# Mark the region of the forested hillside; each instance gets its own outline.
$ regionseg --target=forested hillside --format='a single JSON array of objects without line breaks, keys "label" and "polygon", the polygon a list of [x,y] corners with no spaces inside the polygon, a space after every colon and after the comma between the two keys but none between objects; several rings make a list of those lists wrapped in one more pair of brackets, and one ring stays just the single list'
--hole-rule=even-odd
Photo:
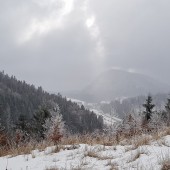
[{"label": "forested hillside", "polygon": [[77,104],[67,100],[60,95],[50,94],[44,91],[41,87],[35,88],[35,86],[27,84],[25,81],[18,81],[14,76],[10,77],[3,72],[0,72],[0,120],[1,128],[5,128],[6,132],[10,132],[20,126],[22,126],[22,131],[26,125],[27,129],[32,126],[33,122],[37,124],[34,119],[36,114],[42,116],[49,112],[50,108],[51,110],[55,103],[59,106],[60,112],[62,116],[65,123],[66,127],[70,132],[74,133],[91,132],[97,129],[102,129],[103,125],[103,121],[102,117],[97,117],[94,113],[87,110],[82,107],[80,108]]},{"label": "forested hillside", "polygon": [[[98,106],[104,113],[108,113],[112,115],[115,115],[122,119],[128,114],[132,113],[136,113],[144,111],[143,110],[143,106],[142,106],[145,101],[146,97],[146,96],[142,95],[144,96],[139,96],[130,98],[118,99],[112,101],[108,103],[99,103]],[[155,105],[155,109],[158,110],[164,110],[165,106],[166,101],[167,103],[167,98],[169,98],[169,95],[165,93],[158,93],[160,94],[153,95],[153,101]]]}]

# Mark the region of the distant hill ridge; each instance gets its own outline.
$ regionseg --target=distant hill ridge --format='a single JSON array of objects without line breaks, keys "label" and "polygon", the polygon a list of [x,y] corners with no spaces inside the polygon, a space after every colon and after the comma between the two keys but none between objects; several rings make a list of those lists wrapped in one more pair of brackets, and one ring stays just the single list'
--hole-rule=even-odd
[{"label": "distant hill ridge", "polygon": [[116,99],[114,98],[129,97],[133,97],[141,95],[145,95],[149,93],[155,94],[160,93],[168,93],[170,89],[170,86],[167,85],[158,81],[151,77],[137,73],[133,73],[121,70],[117,70],[111,69],[107,71],[106,71],[101,74],[91,83],[81,91],[78,92],[74,94],[71,94],[71,97],[77,98],[83,100],[90,102],[110,101]]}]

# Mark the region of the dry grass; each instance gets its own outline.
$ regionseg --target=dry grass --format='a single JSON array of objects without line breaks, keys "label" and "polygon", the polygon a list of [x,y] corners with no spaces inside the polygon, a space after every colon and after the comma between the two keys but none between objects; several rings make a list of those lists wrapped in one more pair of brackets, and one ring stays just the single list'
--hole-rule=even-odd
[{"label": "dry grass", "polygon": [[[18,146],[14,145],[8,146],[9,147],[4,147],[0,148],[0,154],[1,158],[3,156],[9,155],[14,156],[19,155],[32,154],[31,152],[36,149],[36,150],[43,151],[46,147],[51,146],[52,146],[52,144],[47,142],[39,142],[41,143],[34,142],[30,142],[28,143],[23,143]],[[33,155],[32,155],[33,157],[35,156]]]},{"label": "dry grass", "polygon": [[149,145],[152,139],[153,138],[149,135],[150,136],[146,135],[141,135],[143,136],[139,136],[134,139],[132,143],[135,148],[136,148],[140,147],[138,146]]},{"label": "dry grass", "polygon": [[97,159],[102,160],[109,160],[113,159],[113,156],[106,155],[104,156],[99,156],[99,158]]},{"label": "dry grass", "polygon": [[118,167],[116,166],[117,165],[111,162],[113,161],[109,160],[108,159],[107,166],[111,167],[110,168],[110,170],[118,170]]},{"label": "dry grass", "polygon": [[168,162],[164,162],[161,170],[170,170],[170,161],[166,161]]},{"label": "dry grass", "polygon": [[[83,143],[91,145],[98,145],[96,144],[107,146],[111,146],[116,145],[120,143],[120,141],[124,140],[125,138],[124,134],[120,134],[119,137],[119,143],[117,140],[116,135],[112,134],[114,135],[106,134],[96,134],[94,135],[88,134],[84,135],[78,136],[70,136],[67,138],[63,139],[64,141],[64,143],[68,144],[79,144]],[[72,139],[73,137],[73,141]],[[71,143],[70,142],[71,140]]]},{"label": "dry grass", "polygon": [[[107,133],[92,134],[76,135],[67,135],[67,137],[63,137],[59,144],[60,146],[65,145],[71,145],[74,147],[69,148],[61,148],[63,149],[77,149],[77,147],[80,144],[99,145],[109,146],[122,145],[133,145],[133,149],[135,149],[143,145],[148,145],[151,141],[160,139],[162,137],[168,135],[170,135],[170,127],[165,127],[155,132],[155,131],[148,132],[146,129],[142,132],[141,129],[138,133],[137,130],[128,132],[120,131],[120,133],[113,134]],[[29,154],[32,152],[30,151],[37,149],[41,151],[45,149],[46,147],[55,145],[54,144],[54,143],[46,141],[47,142],[36,142],[22,143],[17,146],[15,145],[17,144],[12,144],[7,147],[8,146],[1,146],[0,149],[0,156],[12,155]],[[55,148],[57,149],[53,152],[59,152],[60,148]]]},{"label": "dry grass", "polygon": [[[72,147],[66,148],[56,147],[54,151],[53,152],[55,153],[60,151],[60,149],[77,149],[79,145],[77,144],[83,144],[81,143],[92,145],[96,145],[98,144],[106,146],[114,146],[118,144],[115,137],[114,136],[104,135],[103,136],[97,135],[95,136],[88,134],[84,135],[81,136],[77,135],[76,135],[63,138],[59,146],[66,145],[72,145]],[[0,150],[0,156],[13,155],[13,156],[17,155],[26,154],[30,154],[32,150],[38,149],[38,150],[42,151],[47,147],[52,146],[55,144],[48,142],[39,142],[41,143],[34,142],[31,142],[27,143],[22,143],[18,146],[13,145],[6,147],[1,147]],[[133,142],[136,147],[146,144],[148,144],[149,140],[148,138],[138,138],[140,139],[135,139],[134,142]],[[120,137],[120,145],[123,140],[125,141],[125,139],[123,135],[121,136]],[[34,158],[34,155],[33,156]]]},{"label": "dry grass", "polygon": [[90,151],[89,151],[85,154],[86,158],[88,155],[88,157],[97,158],[98,160],[99,156],[96,152]]},{"label": "dry grass", "polygon": [[154,133],[152,133],[152,137],[154,140],[158,140],[162,137],[169,135],[170,135],[170,127],[162,127],[164,128],[160,129]]},{"label": "dry grass", "polygon": [[[56,148],[53,152],[55,153],[60,151],[60,149],[77,149],[79,145],[77,144],[83,144],[81,143],[92,145],[96,145],[98,144],[106,146],[114,146],[118,144],[122,144],[123,146],[123,142],[124,140],[127,145],[126,139],[123,134],[120,138],[121,139],[119,143],[117,143],[116,138],[113,136],[106,135],[100,136],[95,136],[88,134],[85,135],[81,135],[83,136],[76,135],[63,138],[60,144],[59,144],[60,146],[65,145],[72,145],[72,147],[66,148],[56,147]],[[26,154],[30,154],[32,150],[33,150],[37,149],[41,151],[45,149],[47,147],[52,146],[55,144],[48,142],[39,142],[41,143],[34,142],[30,142],[28,143],[21,143],[19,146],[11,145],[7,147],[1,147],[0,150],[0,156],[13,155],[13,156],[17,155]],[[136,136],[133,140],[133,138],[130,140],[129,138],[128,142],[133,143],[136,148],[140,146],[149,144],[150,138],[148,137],[143,137],[137,138]]]},{"label": "dry grass", "polygon": [[62,144],[65,145],[73,145],[85,143],[84,144],[94,145],[99,144],[107,146],[112,146],[117,144],[116,139],[116,138],[113,134],[112,136],[105,134],[85,134],[83,135],[71,135],[67,137],[64,137],[61,141]]},{"label": "dry grass", "polygon": [[161,170],[170,170],[170,159],[167,159],[162,162],[162,166]]},{"label": "dry grass", "polygon": [[146,129],[140,130],[135,129],[137,130],[127,132],[122,131],[118,132],[115,134],[103,134],[93,134],[75,135],[68,135],[67,137],[63,137],[61,141],[61,144],[66,145],[70,145],[83,144],[81,143],[92,145],[98,145],[96,144],[107,146],[112,146],[120,144],[121,145],[125,145],[129,144],[129,145],[133,144],[137,147],[138,146],[144,145],[148,145],[150,141],[159,139],[163,136],[170,134],[170,128],[166,127],[167,128],[163,128],[158,131],[152,130],[150,131]]},{"label": "dry grass", "polygon": [[166,136],[166,135],[170,135],[170,127],[165,127],[163,131],[163,135]]},{"label": "dry grass", "polygon": [[44,170],[60,170],[56,167],[49,167],[51,168],[47,168]]},{"label": "dry grass", "polygon": [[101,147],[100,148],[94,149],[87,151],[86,150],[85,157],[90,157],[95,158],[99,160],[108,160],[109,158],[109,160],[113,159],[113,156],[106,155],[102,155],[98,152],[102,151],[106,150],[105,149]]}]

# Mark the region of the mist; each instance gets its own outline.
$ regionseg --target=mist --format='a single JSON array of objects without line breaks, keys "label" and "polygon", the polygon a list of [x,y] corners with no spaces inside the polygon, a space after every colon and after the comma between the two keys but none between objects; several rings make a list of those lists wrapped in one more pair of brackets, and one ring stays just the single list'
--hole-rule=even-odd
[{"label": "mist", "polygon": [[131,71],[148,75],[168,84],[170,84],[169,72],[170,54],[169,42],[170,36],[170,1],[166,0],[162,1],[158,0],[129,0],[125,1],[115,0],[109,0],[105,1],[97,0],[85,0],[81,1],[77,0],[32,0],[28,1],[12,0],[14,1],[6,0],[1,2],[0,11],[0,69],[11,75],[15,75],[18,79],[25,80],[29,83],[39,86],[41,85],[45,90],[54,92],[74,90],[78,90],[83,88],[98,75],[104,71],[114,67],[123,70]]}]

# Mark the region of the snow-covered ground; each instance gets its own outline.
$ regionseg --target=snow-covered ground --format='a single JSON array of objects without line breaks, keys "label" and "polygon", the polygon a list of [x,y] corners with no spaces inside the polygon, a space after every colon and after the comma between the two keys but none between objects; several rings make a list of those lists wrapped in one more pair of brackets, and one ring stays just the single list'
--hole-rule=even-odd
[{"label": "snow-covered ground", "polygon": [[65,149],[61,149],[59,152],[55,153],[55,147],[50,147],[45,149],[45,151],[37,151],[39,150],[32,151],[32,154],[26,155],[21,155],[13,157],[11,156],[4,157],[0,157],[0,170],[49,170],[53,170],[57,169],[62,170],[74,170],[78,169],[93,170],[105,170],[118,169],[123,170],[121,169],[128,170],[161,170],[162,166],[165,161],[170,161],[170,136],[165,136],[158,140],[147,145],[136,147],[129,145],[106,146],[100,145],[91,146],[84,144],[79,145],[75,147],[65,146]]}]

